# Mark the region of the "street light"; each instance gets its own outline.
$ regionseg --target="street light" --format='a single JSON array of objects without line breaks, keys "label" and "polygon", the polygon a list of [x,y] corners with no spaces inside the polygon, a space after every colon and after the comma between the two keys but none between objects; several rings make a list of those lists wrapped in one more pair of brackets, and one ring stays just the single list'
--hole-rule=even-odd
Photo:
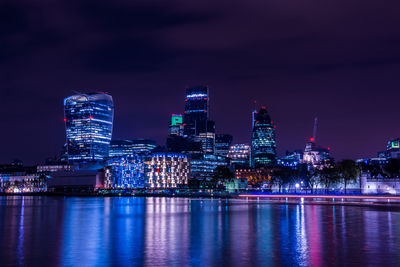
[{"label": "street light", "polygon": [[297,187],[298,189],[300,185],[299,185],[297,182],[295,186],[296,188],[295,193],[297,193]]}]

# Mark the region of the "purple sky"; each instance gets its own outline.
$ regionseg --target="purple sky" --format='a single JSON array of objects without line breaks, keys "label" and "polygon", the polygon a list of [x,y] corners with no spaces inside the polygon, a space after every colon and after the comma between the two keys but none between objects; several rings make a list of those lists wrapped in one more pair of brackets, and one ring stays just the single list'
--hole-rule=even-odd
[{"label": "purple sky", "polygon": [[319,117],[318,144],[331,147],[336,159],[375,156],[377,151],[384,149],[387,139],[400,136],[400,15],[400,2],[396,0],[351,1],[347,0],[305,1],[285,0],[255,1],[186,1],[171,0],[167,1],[104,1],[3,0],[0,4],[0,59],[1,117],[0,126],[1,142],[0,163],[6,163],[16,157],[27,163],[43,162],[45,158],[58,154],[65,140],[63,117],[63,99],[74,91],[107,91],[113,96],[115,105],[114,138],[149,137],[164,145],[168,129],[170,114],[183,112],[185,86],[209,85],[210,89],[211,117],[216,121],[217,133],[232,133],[235,143],[250,141],[250,117],[254,99],[266,106],[277,127],[278,154],[282,155],[286,150],[303,149],[307,139],[311,136],[314,116]]}]

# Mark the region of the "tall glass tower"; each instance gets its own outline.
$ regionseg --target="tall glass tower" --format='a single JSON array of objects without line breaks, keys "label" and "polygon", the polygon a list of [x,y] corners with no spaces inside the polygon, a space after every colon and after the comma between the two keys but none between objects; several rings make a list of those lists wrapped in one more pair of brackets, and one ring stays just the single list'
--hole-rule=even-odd
[{"label": "tall glass tower", "polygon": [[64,119],[66,127],[67,151],[69,162],[86,162],[102,160],[109,155],[110,142],[112,137],[113,119],[113,114],[114,110],[112,97],[104,93],[91,93],[87,94],[77,94],[64,99]]},{"label": "tall glass tower", "polygon": [[261,109],[255,114],[255,118],[252,133],[252,163],[254,167],[262,167],[274,165],[276,162],[276,148],[275,131],[273,123],[265,107],[261,107]]},{"label": "tall glass tower", "polygon": [[192,137],[201,133],[207,132],[207,122],[209,118],[209,106],[208,87],[196,87],[192,88],[187,88],[186,91],[185,103],[184,120],[184,136]]}]

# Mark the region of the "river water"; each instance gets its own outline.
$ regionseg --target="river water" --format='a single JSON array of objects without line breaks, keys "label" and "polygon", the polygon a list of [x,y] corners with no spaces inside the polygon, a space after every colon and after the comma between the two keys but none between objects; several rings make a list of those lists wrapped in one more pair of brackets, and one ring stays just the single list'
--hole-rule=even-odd
[{"label": "river water", "polygon": [[0,198],[0,266],[283,266],[333,266],[342,265],[381,266],[400,266],[400,213],[398,209],[369,206],[356,206],[328,203],[323,205],[274,203],[265,200],[161,198],[110,197],[104,198],[74,197],[45,197],[14,196]]}]

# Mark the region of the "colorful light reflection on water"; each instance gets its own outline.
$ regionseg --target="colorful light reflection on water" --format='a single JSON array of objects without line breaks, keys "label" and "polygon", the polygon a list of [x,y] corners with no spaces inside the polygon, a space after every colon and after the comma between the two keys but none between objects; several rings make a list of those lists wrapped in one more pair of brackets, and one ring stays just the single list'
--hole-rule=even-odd
[{"label": "colorful light reflection on water", "polygon": [[225,200],[169,198],[143,198],[123,197],[119,198],[23,197],[0,197],[0,266],[128,266],[248,266],[252,265],[275,266],[324,266],[353,264],[387,266],[400,264],[400,212],[389,208],[334,205],[307,205],[282,203],[278,204],[260,200]]}]

